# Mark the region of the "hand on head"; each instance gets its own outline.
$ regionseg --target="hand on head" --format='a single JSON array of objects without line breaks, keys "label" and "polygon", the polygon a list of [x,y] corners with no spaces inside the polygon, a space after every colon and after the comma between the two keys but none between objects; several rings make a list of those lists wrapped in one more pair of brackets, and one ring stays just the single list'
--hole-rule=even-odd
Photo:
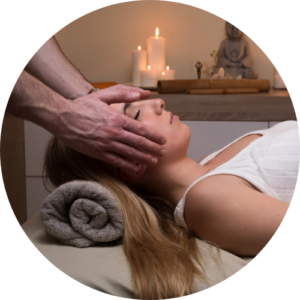
[{"label": "hand on head", "polygon": [[116,167],[120,168],[124,173],[135,174],[139,173],[140,169],[134,162],[149,165],[154,165],[157,161],[157,157],[163,156],[164,149],[163,145],[166,141],[165,137],[155,130],[137,121],[110,108],[109,104],[121,102],[133,102],[140,99],[144,99],[150,97],[150,92],[138,88],[119,85],[110,88],[98,91],[86,96],[77,99],[71,102],[63,117],[64,128],[58,128],[56,136],[63,140],[67,145],[77,151],[87,155],[104,161]]}]

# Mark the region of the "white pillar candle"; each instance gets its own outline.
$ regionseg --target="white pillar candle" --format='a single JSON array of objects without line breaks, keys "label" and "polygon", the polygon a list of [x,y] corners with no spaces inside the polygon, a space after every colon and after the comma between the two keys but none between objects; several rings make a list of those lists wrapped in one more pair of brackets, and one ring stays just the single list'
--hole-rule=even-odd
[{"label": "white pillar candle", "polygon": [[169,66],[167,66],[165,71],[164,72],[167,80],[173,80],[175,77],[175,70],[171,70],[170,71]]},{"label": "white pillar candle", "polygon": [[157,76],[157,80],[167,80],[168,79],[165,73],[165,71],[160,72]]},{"label": "white pillar candle", "polygon": [[147,70],[142,70],[141,73],[141,86],[144,87],[155,87],[157,84],[157,80],[156,71],[152,69],[151,69],[150,65],[149,65]]},{"label": "white pillar candle", "polygon": [[152,69],[157,71],[157,75],[162,72],[165,68],[166,60],[166,43],[164,38],[158,36],[159,32],[158,28],[156,28],[156,36],[149,37],[147,40],[147,47],[148,61],[148,65],[152,65],[151,66]]},{"label": "white pillar candle", "polygon": [[146,70],[147,62],[147,53],[145,50],[141,50],[141,49],[140,45],[137,50],[133,50],[133,57],[132,55],[133,61],[132,59],[133,65],[133,72],[132,76],[133,86],[141,86],[141,72],[142,70]]}]

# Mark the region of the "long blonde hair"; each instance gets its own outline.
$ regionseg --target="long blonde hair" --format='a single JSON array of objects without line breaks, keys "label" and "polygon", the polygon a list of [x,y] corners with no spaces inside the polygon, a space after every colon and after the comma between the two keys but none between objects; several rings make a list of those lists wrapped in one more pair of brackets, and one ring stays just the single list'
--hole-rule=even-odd
[{"label": "long blonde hair", "polygon": [[196,277],[205,283],[207,283],[201,261],[201,255],[198,249],[195,238],[190,232],[176,225],[173,215],[173,210],[169,203],[163,199],[156,197],[143,195],[142,197],[130,189],[121,179],[117,170],[108,164],[75,151],[66,145],[60,140],[54,137],[50,140],[45,154],[44,167],[44,174],[55,187],[73,180],[86,180],[100,183],[109,189],[118,199],[124,217],[125,227],[123,242],[124,251],[131,268],[135,294],[135,298],[146,299],[164,299],[178,297],[193,293],[193,281]]}]

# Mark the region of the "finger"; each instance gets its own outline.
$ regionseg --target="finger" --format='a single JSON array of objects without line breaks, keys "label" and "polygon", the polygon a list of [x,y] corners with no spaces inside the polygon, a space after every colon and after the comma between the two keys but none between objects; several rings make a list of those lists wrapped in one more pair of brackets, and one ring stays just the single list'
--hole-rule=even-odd
[{"label": "finger", "polygon": [[139,171],[139,167],[135,164],[134,163],[127,160],[112,152],[103,152],[100,159],[106,162],[113,166],[114,166],[130,174],[135,174]]},{"label": "finger", "polygon": [[95,96],[99,97],[100,100],[108,104],[123,102],[131,102],[136,101],[140,99],[140,93],[137,91],[132,91],[124,89],[117,89],[113,90],[103,90],[97,93],[95,93]]},{"label": "finger", "polygon": [[157,158],[147,153],[143,152],[140,151],[132,147],[122,143],[113,143],[111,146],[111,150],[127,158],[131,161],[135,161],[140,163],[144,163],[148,165],[155,165],[157,162]]},{"label": "finger", "polygon": [[[159,145],[156,143],[147,139],[146,138],[135,134],[124,130],[121,135],[120,135],[115,139],[122,144],[124,144],[133,148],[139,151],[146,152],[151,156],[160,157],[164,155],[165,151],[163,146]],[[150,158],[147,155],[146,159]]]},{"label": "finger", "polygon": [[151,91],[142,89],[141,88],[128,86],[122,85],[118,85],[117,84],[116,89],[123,89],[131,91],[135,91],[140,93],[140,99],[144,99],[148,98],[151,94]]},{"label": "finger", "polygon": [[[149,151],[149,146],[153,147],[156,145],[150,142],[152,141],[158,144],[162,145],[166,143],[166,138],[161,134],[157,131],[149,127],[142,123],[132,119],[125,116],[122,116],[125,121],[126,121],[123,126],[123,127],[127,132],[131,133],[130,137],[127,133],[127,140],[131,146],[135,146],[137,148],[141,150],[147,150],[145,148],[146,146]],[[145,140],[140,138],[141,137],[147,138]],[[153,150],[148,152],[153,154]],[[147,142],[147,139],[151,141]],[[133,132],[134,135],[132,135]]]},{"label": "finger", "polygon": [[147,90],[142,90],[142,92],[140,92],[141,96],[140,95],[140,99],[146,99],[151,95],[151,91]]}]

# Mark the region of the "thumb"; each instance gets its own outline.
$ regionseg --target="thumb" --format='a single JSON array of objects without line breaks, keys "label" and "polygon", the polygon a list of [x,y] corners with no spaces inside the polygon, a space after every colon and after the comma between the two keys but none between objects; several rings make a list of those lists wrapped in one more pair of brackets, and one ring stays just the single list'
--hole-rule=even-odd
[{"label": "thumb", "polygon": [[140,99],[140,93],[137,91],[132,91],[123,89],[117,90],[110,90],[106,89],[108,90],[103,90],[96,93],[95,94],[99,99],[108,104],[124,102],[132,102],[136,101]]}]

